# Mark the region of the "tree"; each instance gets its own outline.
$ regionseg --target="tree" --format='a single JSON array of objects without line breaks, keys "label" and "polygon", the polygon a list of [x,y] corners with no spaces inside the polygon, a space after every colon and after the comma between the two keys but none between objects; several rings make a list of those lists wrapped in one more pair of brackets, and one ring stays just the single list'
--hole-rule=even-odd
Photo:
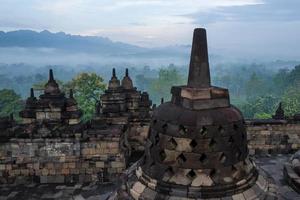
[{"label": "tree", "polygon": [[64,85],[64,89],[65,91],[69,91],[69,89],[73,89],[74,95],[75,98],[80,108],[83,112],[83,120],[85,121],[91,119],[93,115],[95,112],[95,105],[99,102],[100,98],[100,94],[102,94],[106,87],[106,84],[103,83],[103,78],[99,76],[95,73],[80,73],[74,78],[69,82]]},{"label": "tree", "polygon": [[296,84],[295,86],[290,86],[285,92],[282,97],[282,101],[284,106],[285,113],[287,116],[291,116],[295,114],[300,112],[300,90],[299,88],[300,84]]},{"label": "tree", "polygon": [[288,80],[287,81],[291,84],[297,84],[299,82],[300,78],[300,65],[297,65],[289,74]]},{"label": "tree", "polygon": [[185,80],[176,68],[170,68],[166,69],[160,69],[158,78],[153,80],[150,86],[150,94],[152,98],[152,99],[155,103],[159,103],[160,99],[163,98],[167,100],[169,100],[171,95],[170,94],[170,90],[172,86],[181,85],[185,83]]},{"label": "tree", "polygon": [[290,75],[288,69],[281,69],[274,75],[273,82],[273,90],[276,95],[282,95],[282,94],[286,89],[291,82],[289,81],[290,77]]},{"label": "tree", "polygon": [[272,95],[266,95],[261,97],[257,97],[254,99],[248,99],[245,103],[238,105],[244,115],[244,117],[249,118],[258,118],[260,119],[271,118],[271,117],[274,113],[279,101],[279,99]]},{"label": "tree", "polygon": [[152,80],[153,82],[153,79],[145,76],[144,74],[140,74],[136,75],[135,79],[136,85],[139,89],[139,90],[143,91],[147,91],[149,90],[149,86],[151,82]]},{"label": "tree", "polygon": [[248,99],[254,99],[258,96],[260,96],[264,95],[267,90],[266,91],[266,86],[262,78],[257,75],[256,73],[252,73],[251,77],[250,78],[246,83],[245,90],[246,88],[246,94]]},{"label": "tree", "polygon": [[0,117],[9,116],[10,114],[14,114],[18,119],[19,113],[23,108],[21,97],[14,92],[14,90],[5,89],[1,89],[3,90],[0,90]]}]

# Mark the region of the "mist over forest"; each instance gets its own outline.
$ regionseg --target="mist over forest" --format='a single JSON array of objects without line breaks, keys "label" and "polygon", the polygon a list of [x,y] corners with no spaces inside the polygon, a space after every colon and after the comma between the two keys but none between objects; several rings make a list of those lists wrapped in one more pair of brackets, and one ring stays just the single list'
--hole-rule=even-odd
[{"label": "mist over forest", "polygon": [[[81,73],[94,73],[103,78],[105,84],[110,80],[112,68],[116,68],[118,77],[121,81],[124,75],[125,68],[129,68],[129,72],[134,84],[139,90],[149,92],[151,98],[155,104],[159,104],[161,98],[170,100],[170,86],[185,84],[187,79],[190,50],[190,45],[183,45],[155,48],[147,48],[118,42],[114,42],[107,38],[97,37],[87,37],[70,35],[63,33],[52,33],[47,31],[37,32],[25,30],[27,31],[0,32],[0,117],[12,113],[18,113],[29,93],[30,88],[44,83],[48,78],[48,72],[50,68],[54,70],[55,77],[60,83],[62,88]],[[300,91],[299,87],[300,75],[300,61],[265,59],[254,59],[246,57],[226,56],[226,52],[215,51],[212,49],[210,56],[210,62],[212,81],[213,85],[229,88],[232,103],[241,109],[246,118],[270,118],[274,112],[279,102],[282,102],[287,114],[292,115],[300,111]]]}]

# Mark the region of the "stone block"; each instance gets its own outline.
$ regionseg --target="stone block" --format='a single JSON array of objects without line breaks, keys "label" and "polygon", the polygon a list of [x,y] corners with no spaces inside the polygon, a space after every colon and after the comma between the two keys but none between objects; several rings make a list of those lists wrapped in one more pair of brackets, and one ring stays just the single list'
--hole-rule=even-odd
[{"label": "stone block", "polygon": [[232,196],[232,200],[246,200],[243,194],[241,193],[239,194],[237,194]]},{"label": "stone block", "polygon": [[6,170],[12,170],[12,165],[10,164],[6,164],[6,168],[5,166]]},{"label": "stone block", "polygon": [[5,170],[6,168],[5,164],[0,164],[0,170]]},{"label": "stone block", "polygon": [[80,172],[80,170],[78,169],[70,169],[70,174],[79,174]]},{"label": "stone block", "polygon": [[37,120],[41,120],[46,119],[46,114],[43,112],[36,112],[36,118]]},{"label": "stone block", "polygon": [[56,170],[54,169],[49,169],[49,175],[55,175],[56,174]]},{"label": "stone block", "polygon": [[41,170],[41,172],[43,176],[47,176],[49,173],[48,169],[44,168]]},{"label": "stone block", "polygon": [[114,168],[120,168],[125,167],[125,164],[122,162],[111,162],[111,167]]},{"label": "stone block", "polygon": [[29,174],[29,170],[27,169],[21,169],[21,174],[25,176],[28,176]]},{"label": "stone block", "polygon": [[68,164],[70,169],[75,169],[76,168],[76,164],[73,162]]},{"label": "stone block", "polygon": [[15,175],[17,175],[15,176],[21,175],[21,170],[20,169],[17,169],[13,170]]},{"label": "stone block", "polygon": [[96,163],[96,167],[99,168],[104,168],[105,164],[105,163],[101,161],[97,161]]},{"label": "stone block", "polygon": [[67,175],[71,172],[70,171],[68,168],[64,168],[61,170],[62,174]]}]

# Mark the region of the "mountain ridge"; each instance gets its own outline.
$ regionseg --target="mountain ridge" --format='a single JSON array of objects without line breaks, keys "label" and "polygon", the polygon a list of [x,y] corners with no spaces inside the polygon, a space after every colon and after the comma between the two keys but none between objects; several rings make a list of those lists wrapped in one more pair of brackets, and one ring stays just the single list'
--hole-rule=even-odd
[{"label": "mountain ridge", "polygon": [[63,32],[58,32],[54,33],[47,30],[44,30],[39,32],[31,30],[17,30],[15,31],[10,31],[8,32],[0,31],[0,47],[10,47],[33,48],[53,48],[62,50],[67,51],[80,51],[90,53],[94,52],[109,53],[114,53],[118,54],[123,52],[124,53],[133,53],[142,52],[146,50],[146,48],[121,42],[114,42],[107,37],[93,36],[86,36],[67,34]]}]

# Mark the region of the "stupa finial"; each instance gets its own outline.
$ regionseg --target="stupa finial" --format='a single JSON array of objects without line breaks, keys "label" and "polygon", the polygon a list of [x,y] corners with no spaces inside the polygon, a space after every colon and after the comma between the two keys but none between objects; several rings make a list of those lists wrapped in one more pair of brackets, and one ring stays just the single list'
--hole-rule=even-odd
[{"label": "stupa finial", "polygon": [[34,89],[32,87],[30,90],[30,97],[32,98],[36,97],[34,95]]},{"label": "stupa finial", "polygon": [[112,70],[112,77],[116,77],[116,71],[114,67]]},{"label": "stupa finial", "polygon": [[70,89],[69,94],[69,98],[73,99],[74,98],[73,93],[73,89]]},{"label": "stupa finial", "polygon": [[51,68],[49,71],[49,81],[54,81],[53,70]]},{"label": "stupa finial", "polygon": [[202,28],[198,28],[194,30],[194,32],[193,41],[191,53],[191,57],[189,70],[188,85],[190,87],[202,88],[206,88],[211,86],[210,74],[209,65],[208,54],[207,41],[206,30]]}]

